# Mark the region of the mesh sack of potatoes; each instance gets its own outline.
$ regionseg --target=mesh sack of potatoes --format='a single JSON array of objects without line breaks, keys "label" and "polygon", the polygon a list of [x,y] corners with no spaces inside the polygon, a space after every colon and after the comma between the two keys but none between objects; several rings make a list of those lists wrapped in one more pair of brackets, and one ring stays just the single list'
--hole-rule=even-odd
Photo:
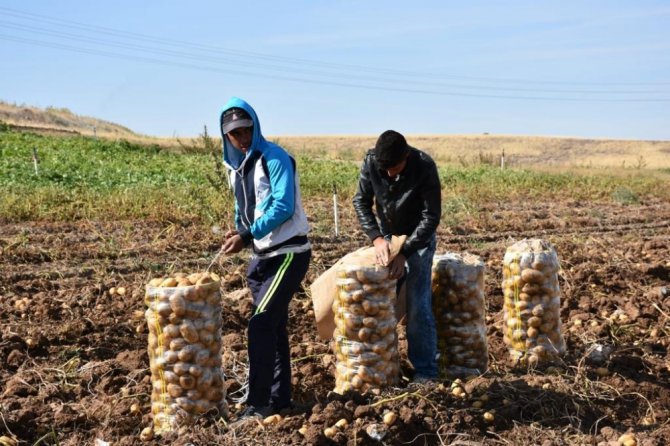
[{"label": "mesh sack of potatoes", "polygon": [[337,283],[338,296],[333,303],[333,310],[336,326],[333,338],[333,348],[336,359],[336,383],[335,392],[342,394],[348,391],[354,391],[363,393],[397,383],[399,378],[399,360],[397,344],[395,308],[396,292],[396,280],[388,278],[388,269],[384,267],[342,265],[337,271]]},{"label": "mesh sack of potatoes", "polygon": [[435,256],[433,260],[432,274],[433,309],[436,322],[440,372],[449,376],[464,376],[482,374],[488,367],[488,351],[486,337],[484,296],[484,282],[485,266],[479,257],[469,254],[448,253],[444,255]]},{"label": "mesh sack of potatoes", "polygon": [[560,290],[558,280],[559,260],[556,252],[550,243],[539,239],[527,239],[518,242],[508,248],[504,256],[503,267],[504,316],[503,339],[509,350],[513,362],[529,365],[552,361],[565,352],[566,346],[561,331],[560,308]]},{"label": "mesh sack of potatoes", "polygon": [[148,347],[152,384],[151,409],[155,433],[168,432],[183,424],[191,423],[196,417],[212,410],[225,415],[227,411],[221,364],[221,329],[222,325],[220,285],[220,278],[214,273],[197,273],[189,275],[178,273],[170,277],[152,279],[146,287],[145,302],[148,308],[145,315],[149,330]]}]

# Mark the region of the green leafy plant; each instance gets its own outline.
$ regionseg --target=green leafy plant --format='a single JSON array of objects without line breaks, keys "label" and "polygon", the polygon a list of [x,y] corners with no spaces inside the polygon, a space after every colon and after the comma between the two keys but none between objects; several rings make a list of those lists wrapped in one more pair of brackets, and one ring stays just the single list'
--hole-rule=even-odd
[{"label": "green leafy plant", "polygon": [[619,203],[628,205],[641,203],[640,200],[636,193],[628,187],[624,186],[618,186],[612,194],[612,199]]}]

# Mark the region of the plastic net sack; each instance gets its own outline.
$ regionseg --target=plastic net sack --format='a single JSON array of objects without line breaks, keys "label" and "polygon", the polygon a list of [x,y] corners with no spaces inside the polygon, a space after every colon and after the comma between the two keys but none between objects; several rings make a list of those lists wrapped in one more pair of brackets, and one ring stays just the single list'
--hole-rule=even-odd
[{"label": "plastic net sack", "polygon": [[365,392],[397,383],[399,378],[399,361],[396,330],[397,321],[395,316],[396,280],[388,278],[388,269],[384,267],[356,266],[342,265],[337,272],[337,286],[338,294],[333,304],[336,326],[333,338],[333,348],[336,358],[336,383],[335,392],[342,394],[348,391]]},{"label": "plastic net sack", "polygon": [[555,250],[549,242],[537,239],[527,239],[518,242],[508,248],[505,254],[503,264],[504,320],[504,341],[514,362],[531,366],[539,363],[552,361],[565,352],[566,346],[561,331],[560,308],[560,290],[558,282],[559,260]]},{"label": "plastic net sack", "polygon": [[440,371],[443,375],[461,377],[483,373],[488,367],[488,351],[486,337],[484,292],[484,282],[485,266],[479,257],[469,254],[448,253],[444,255],[435,256],[433,260],[432,275],[433,309],[436,321]]},{"label": "plastic net sack", "polygon": [[221,329],[222,325],[220,283],[217,274],[199,273],[188,275],[179,273],[171,277],[152,280],[146,287],[145,302],[148,308],[145,315],[149,330],[148,345],[152,385],[151,404],[154,432],[158,434],[170,431],[181,425],[191,423],[196,417],[211,411],[226,415],[225,394],[221,364]]}]

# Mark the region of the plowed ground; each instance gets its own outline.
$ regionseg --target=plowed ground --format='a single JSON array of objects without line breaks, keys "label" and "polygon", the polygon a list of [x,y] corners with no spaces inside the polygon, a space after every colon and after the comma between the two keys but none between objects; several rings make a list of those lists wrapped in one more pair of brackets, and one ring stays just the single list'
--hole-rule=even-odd
[{"label": "plowed ground", "polygon": [[[182,432],[150,440],[145,444],[346,444],[563,445],[613,443],[625,432],[633,432],[639,445],[670,445],[668,411],[670,407],[670,298],[665,287],[670,286],[670,204],[652,201],[636,205],[568,202],[530,203],[492,203],[456,226],[440,228],[437,251],[468,251],[479,255],[487,262],[486,291],[490,369],[482,376],[466,382],[467,399],[453,396],[448,380],[437,386],[412,387],[404,379],[399,387],[364,397],[338,397],[329,392],[334,388],[334,363],[328,343],[317,339],[309,292],[300,292],[291,303],[291,332],[295,408],[278,425],[266,427],[254,422],[229,427],[220,417],[208,416]],[[151,424],[149,413],[150,381],[142,289],[149,279],[173,271],[204,271],[220,245],[220,235],[194,222],[110,221],[83,221],[71,223],[32,222],[0,225],[0,432],[24,445],[48,444],[71,445],[95,444],[96,438],[117,445],[141,444],[140,431]],[[511,366],[502,338],[502,258],[507,246],[524,237],[539,237],[552,241],[561,259],[562,323],[569,351],[557,369],[521,369]],[[223,258],[213,269],[223,274],[224,362],[232,419],[240,408],[235,406],[246,367],[246,322],[251,306],[244,287],[245,257]],[[357,230],[351,210],[346,208],[341,220],[346,222],[342,236],[312,236],[314,259],[304,287],[346,253],[365,244],[365,236]],[[322,431],[344,417],[349,425],[328,440]],[[589,353],[599,345],[612,349],[601,363],[590,359]],[[393,410],[399,417],[390,428],[381,424],[383,413]],[[110,295],[109,289],[122,286],[128,289],[124,297]],[[374,425],[384,438],[377,442],[367,432]],[[481,409],[471,406],[483,393],[488,396]],[[486,423],[483,412],[494,411],[494,421]],[[412,368],[403,360],[403,373],[410,378]],[[324,212],[330,203],[310,203]],[[406,352],[401,328],[401,356]],[[607,368],[608,374],[596,373],[597,367]],[[304,425],[308,428],[304,435],[297,431]]]}]

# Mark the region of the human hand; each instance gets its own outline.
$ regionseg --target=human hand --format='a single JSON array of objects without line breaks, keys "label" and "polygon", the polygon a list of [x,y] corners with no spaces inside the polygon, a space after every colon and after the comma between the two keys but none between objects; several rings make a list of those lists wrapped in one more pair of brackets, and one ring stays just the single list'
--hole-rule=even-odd
[{"label": "human hand", "polygon": [[240,232],[236,230],[227,230],[225,234],[224,233],[224,238],[227,239],[228,239],[233,236],[238,234]]},{"label": "human hand", "polygon": [[229,254],[237,253],[243,249],[245,244],[240,235],[235,231],[231,231],[234,232],[230,237],[228,237],[225,241],[222,246],[224,253]]},{"label": "human hand", "polygon": [[390,253],[390,247],[389,242],[382,237],[377,237],[373,242],[375,250],[375,255],[377,263],[383,266],[387,266],[389,261]]},{"label": "human hand", "polygon": [[405,271],[405,267],[406,257],[402,253],[398,253],[393,259],[388,266],[389,270],[389,278],[394,279],[400,279],[404,275]]}]

